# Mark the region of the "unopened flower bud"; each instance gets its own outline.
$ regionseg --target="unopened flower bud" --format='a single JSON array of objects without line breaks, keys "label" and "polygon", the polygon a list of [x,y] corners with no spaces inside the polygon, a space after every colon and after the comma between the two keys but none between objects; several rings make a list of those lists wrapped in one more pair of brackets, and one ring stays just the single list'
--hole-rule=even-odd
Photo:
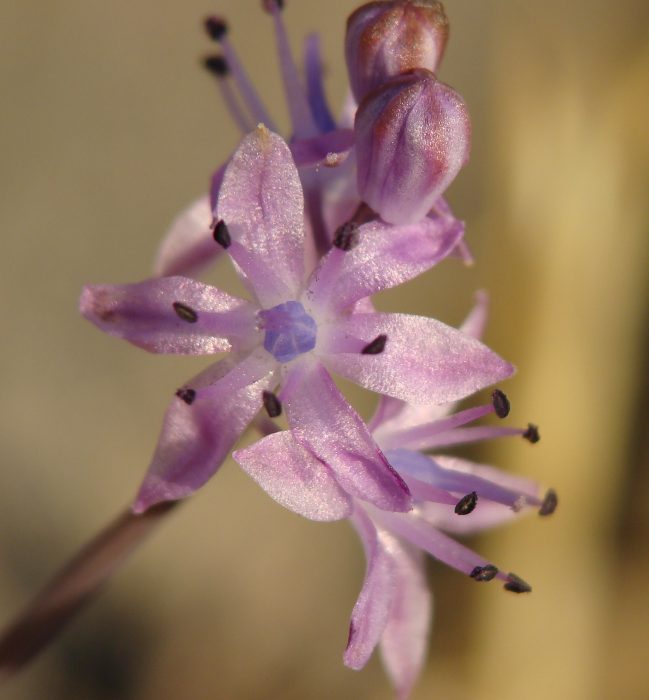
[{"label": "unopened flower bud", "polygon": [[389,79],[412,69],[424,68],[434,72],[441,61],[448,35],[448,23],[442,4],[433,0],[392,0],[387,2],[369,2],[358,9],[348,18],[345,45],[346,58],[352,91],[358,102],[370,91],[380,86]]},{"label": "unopened flower bud", "polygon": [[456,91],[439,81],[428,70],[416,70],[393,79],[369,95],[361,104],[356,114],[355,131],[358,170],[357,177],[360,197],[388,223],[397,224],[414,223],[423,219],[469,158],[470,142],[470,123],[465,103]]}]

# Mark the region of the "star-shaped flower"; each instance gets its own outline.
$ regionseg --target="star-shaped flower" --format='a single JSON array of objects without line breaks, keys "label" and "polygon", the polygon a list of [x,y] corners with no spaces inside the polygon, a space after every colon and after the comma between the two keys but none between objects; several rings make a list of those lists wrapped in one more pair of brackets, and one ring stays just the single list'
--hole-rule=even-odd
[{"label": "star-shaped flower", "polygon": [[[413,497],[413,509],[406,513],[387,512],[354,498],[350,519],[363,543],[368,566],[360,595],[353,609],[344,661],[352,669],[361,669],[379,644],[383,661],[401,700],[408,696],[425,660],[432,604],[423,565],[423,552],[479,582],[501,580],[506,590],[518,593],[531,591],[530,586],[514,574],[503,571],[447,534],[470,534],[495,526],[535,507],[541,515],[550,515],[557,506],[557,494],[551,489],[543,496],[539,484],[529,479],[510,475],[500,470],[455,457],[422,454],[422,450],[434,450],[504,436],[521,436],[533,443],[540,439],[535,425],[522,429],[499,426],[471,426],[467,425],[493,412],[503,419],[509,412],[509,402],[503,393],[495,389],[490,403],[459,411],[451,404],[436,406],[415,405],[383,395],[369,427],[391,465],[405,481]],[[314,495],[320,488],[325,467],[300,446],[292,430],[265,437],[252,446],[235,452],[235,460],[277,501],[303,515],[319,520],[319,501]],[[483,294],[460,330],[470,336],[480,336],[485,323],[486,299]],[[291,474],[291,488],[279,488],[278,470],[285,477]]]},{"label": "star-shaped flower", "polygon": [[268,454],[267,472],[276,478],[266,489],[283,493],[289,501],[294,483],[309,477],[296,466],[303,452],[324,466],[307,495],[317,503],[318,519],[327,520],[350,516],[354,498],[388,511],[408,511],[412,505],[409,490],[378,448],[364,424],[333,383],[330,370],[369,389],[414,403],[443,403],[456,400],[509,376],[514,368],[476,340],[431,318],[375,312],[367,300],[373,294],[412,278],[436,264],[455,248],[463,230],[428,218],[415,225],[393,226],[378,221],[340,229],[334,246],[309,275],[305,269],[305,224],[302,188],[290,150],[280,137],[260,126],[244,139],[225,171],[214,214],[214,245],[225,248],[251,294],[252,301],[235,298],[213,287],[185,277],[166,277],[124,286],[88,286],[81,296],[81,312],[101,329],[152,352],[188,354],[232,353],[181,387],[168,409],[155,455],[133,506],[138,513],[158,502],[186,497],[205,483],[220,466],[244,429],[263,405],[273,415],[285,408],[295,445],[294,464]]}]

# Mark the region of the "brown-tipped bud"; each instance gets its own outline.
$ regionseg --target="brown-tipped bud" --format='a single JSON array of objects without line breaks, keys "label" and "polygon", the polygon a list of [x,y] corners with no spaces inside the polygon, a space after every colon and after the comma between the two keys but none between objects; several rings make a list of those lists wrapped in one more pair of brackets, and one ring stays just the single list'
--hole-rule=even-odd
[{"label": "brown-tipped bud", "polygon": [[548,516],[554,513],[558,505],[558,497],[556,491],[553,489],[549,489],[546,493],[543,501],[539,510],[539,515],[544,516]]},{"label": "brown-tipped bud", "polygon": [[389,223],[396,224],[416,223],[425,217],[468,160],[470,147],[470,123],[466,106],[459,94],[438,80],[427,70],[416,70],[393,79],[366,97],[357,110],[354,129],[357,153],[357,181],[360,198]]},{"label": "brown-tipped bud", "polygon": [[497,389],[492,392],[492,405],[497,416],[502,419],[508,416],[510,411],[510,403],[508,398],[505,393],[498,389]]},{"label": "brown-tipped bud", "polygon": [[435,72],[442,58],[448,37],[448,21],[441,3],[430,0],[397,0],[388,2],[369,2],[358,9],[348,18],[345,45],[345,52],[351,87],[358,103],[372,90],[379,87],[389,79],[410,70],[422,68]]}]

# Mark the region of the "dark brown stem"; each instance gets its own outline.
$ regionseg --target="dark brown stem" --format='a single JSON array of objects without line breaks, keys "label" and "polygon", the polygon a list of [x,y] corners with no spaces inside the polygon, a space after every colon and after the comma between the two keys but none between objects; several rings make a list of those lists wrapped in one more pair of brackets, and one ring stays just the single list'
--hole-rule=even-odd
[{"label": "dark brown stem", "polygon": [[94,538],[73,558],[6,628],[0,637],[0,682],[5,681],[40,652],[61,630],[101,589],[111,576],[143,541],[177,505],[177,501],[160,504],[139,515],[127,510]]}]

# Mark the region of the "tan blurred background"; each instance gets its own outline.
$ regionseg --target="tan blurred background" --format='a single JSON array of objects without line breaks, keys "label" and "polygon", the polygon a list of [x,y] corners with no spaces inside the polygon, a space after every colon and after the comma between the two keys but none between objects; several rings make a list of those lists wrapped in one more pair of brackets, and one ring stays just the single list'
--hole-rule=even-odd
[{"label": "tan blurred background", "polygon": [[[515,597],[430,565],[437,606],[430,660],[412,700],[649,698],[649,556],[648,332],[649,8],[645,0],[546,2],[447,0],[453,35],[440,76],[466,96],[474,121],[473,161],[450,191],[454,208],[468,222],[468,238],[479,263],[470,271],[453,261],[382,300],[383,305],[459,323],[477,287],[489,288],[494,306],[487,342],[520,368],[506,389],[513,403],[511,423],[539,422],[542,443],[502,442],[477,456],[558,488],[562,505],[549,521],[533,516],[473,544],[535,585],[533,595]],[[4,0],[0,5],[0,217],[3,314],[0,503],[0,620],[7,620],[70,554],[129,501],[148,463],[168,396],[197,369],[197,360],[153,357],[99,333],[76,314],[82,283],[135,281],[149,275],[155,245],[176,212],[205,188],[208,177],[238,138],[197,58],[210,48],[199,23],[208,11],[228,15],[237,46],[273,112],[286,125],[269,21],[254,0],[203,2]],[[320,525],[301,520],[273,503],[231,463],[143,547],[105,593],[39,660],[4,690],[3,698],[144,700],[390,698],[392,692],[376,658],[359,674],[341,666],[348,619],[363,576],[362,550],[347,524]],[[286,16],[296,48],[308,30],[322,30],[331,98],[339,104],[346,88],[341,46],[345,18],[355,3],[288,0]]]}]

